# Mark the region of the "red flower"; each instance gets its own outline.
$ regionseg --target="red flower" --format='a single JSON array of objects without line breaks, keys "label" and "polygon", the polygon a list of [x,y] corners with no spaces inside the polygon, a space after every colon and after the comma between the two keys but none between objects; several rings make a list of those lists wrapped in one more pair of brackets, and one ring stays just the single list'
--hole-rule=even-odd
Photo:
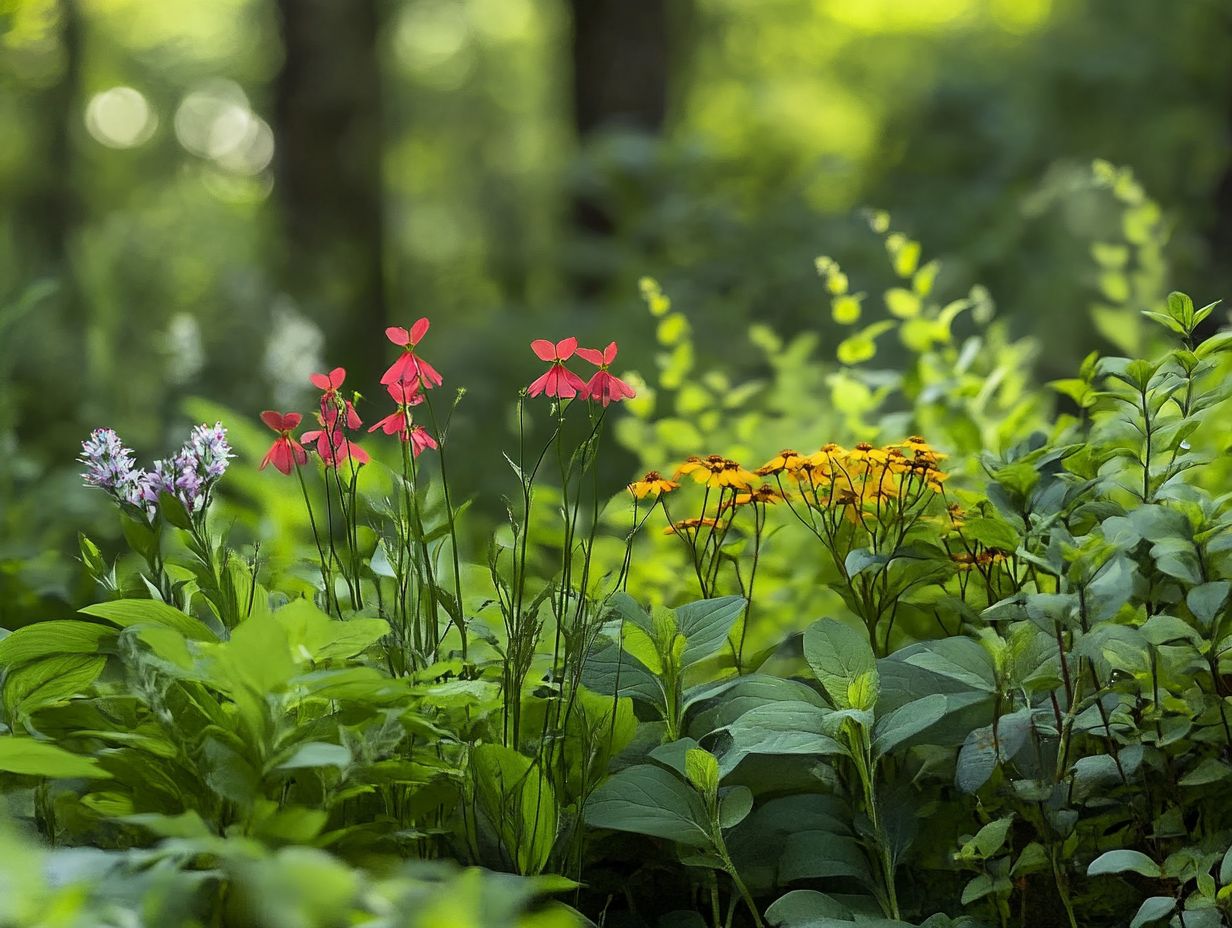
[{"label": "red flower", "polygon": [[323,391],[320,401],[322,421],[330,429],[335,426],[340,412],[345,414],[345,424],[347,429],[356,430],[362,426],[362,421],[356,412],[351,401],[343,401],[337,393],[345,380],[346,372],[344,368],[337,367],[328,374],[311,374],[310,381],[313,385]]},{"label": "red flower", "polygon": [[301,423],[302,417],[299,413],[284,413],[268,410],[260,414],[261,420],[271,429],[279,434],[260,464],[259,469],[264,469],[270,462],[281,472],[286,475],[290,474],[294,466],[304,464],[307,459],[306,450],[289,434]]},{"label": "red flower", "polygon": [[427,431],[423,426],[416,425],[410,431],[410,439],[414,456],[418,457],[426,448],[437,449],[438,445],[436,441]]},{"label": "red flower", "polygon": [[555,343],[545,339],[537,339],[531,342],[531,348],[541,360],[551,362],[551,366],[548,371],[534,381],[527,390],[529,396],[536,397],[542,393],[550,397],[571,398],[586,390],[586,383],[563,365],[577,351],[577,339],[570,337]]},{"label": "red flower", "polygon": [[596,349],[578,348],[576,354],[600,368],[585,386],[583,398],[600,402],[603,407],[607,407],[611,402],[618,402],[636,395],[632,387],[609,372],[609,367],[617,355],[617,344],[613,340],[602,353]]},{"label": "red flower", "polygon": [[385,417],[369,428],[369,433],[381,429],[386,435],[397,435],[402,442],[410,441],[416,458],[425,448],[436,448],[437,444],[430,434],[421,426],[414,425],[410,408],[425,401],[418,381],[410,383],[392,383],[387,386],[388,392],[397,405],[396,411]]},{"label": "red flower", "polygon": [[441,375],[429,364],[417,355],[415,349],[426,334],[430,324],[428,319],[424,317],[415,322],[409,330],[398,327],[390,327],[386,329],[386,336],[394,344],[404,348],[404,352],[384,374],[380,383],[387,385],[394,383],[419,383],[425,389],[440,385],[442,381]]},{"label": "red flower", "polygon": [[355,430],[362,426],[362,421],[356,412],[351,401],[344,400],[337,394],[345,380],[346,370],[340,367],[327,374],[311,374],[310,379],[312,384],[323,391],[320,401],[320,410],[316,417],[321,428],[302,434],[301,439],[305,442],[315,442],[317,451],[326,466],[336,467],[349,458],[361,465],[369,462],[368,454],[345,436],[344,429]]},{"label": "red flower", "polygon": [[316,449],[322,460],[327,466],[336,467],[349,458],[361,465],[369,463],[370,457],[362,448],[348,438],[340,428],[327,428],[322,420],[323,429],[306,432],[301,436],[303,442],[316,444]]}]

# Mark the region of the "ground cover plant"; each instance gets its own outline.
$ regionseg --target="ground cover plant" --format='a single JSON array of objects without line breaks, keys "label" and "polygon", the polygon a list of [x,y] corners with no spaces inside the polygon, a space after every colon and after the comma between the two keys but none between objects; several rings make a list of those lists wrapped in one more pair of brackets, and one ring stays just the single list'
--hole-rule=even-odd
[{"label": "ground cover plant", "polygon": [[[1231,335],[1216,313],[1177,292],[1146,313],[1148,357],[1089,356],[1072,378],[1035,386],[1024,371],[1031,345],[1008,338],[983,290],[946,300],[933,289],[938,267],[880,213],[870,217],[896,276],[881,319],[833,259],[816,264],[834,320],[851,331],[824,363],[813,340],[751,332],[772,363],[768,380],[739,385],[697,366],[687,319],[652,280],[642,286],[662,347],[657,381],[622,372],[617,347],[537,338],[524,353],[528,384],[512,402],[518,442],[492,470],[507,517],[489,535],[450,486],[450,467],[468,451],[450,440],[461,376],[432,366],[429,319],[385,331],[392,363],[378,384],[352,384],[343,366],[312,375],[316,405],[194,426],[177,454],[144,467],[115,431],[96,429],[81,446],[85,484],[112,497],[129,550],[107,553],[83,534],[79,555],[97,593],[81,616],[25,624],[1,638],[4,924],[714,926],[1222,926],[1232,919],[1232,821],[1221,798],[1232,775],[1232,521],[1227,475]],[[635,450],[648,471],[621,489],[605,486],[597,463],[612,445]],[[262,544],[234,527],[238,513],[253,509],[281,527]],[[871,366],[889,332],[901,343],[893,372]]]}]

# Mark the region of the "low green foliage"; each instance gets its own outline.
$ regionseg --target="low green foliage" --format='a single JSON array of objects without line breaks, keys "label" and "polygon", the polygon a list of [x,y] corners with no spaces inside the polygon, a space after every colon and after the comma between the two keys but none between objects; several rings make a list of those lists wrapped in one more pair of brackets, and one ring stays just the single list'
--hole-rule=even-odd
[{"label": "low green foliage", "polygon": [[[100,595],[81,615],[21,626],[0,639],[4,733],[0,735],[0,783],[9,813],[0,879],[30,887],[5,897],[5,924],[454,925],[841,926],[1220,926],[1232,919],[1232,822],[1222,798],[1232,777],[1232,494],[1226,490],[1229,331],[1207,335],[1216,312],[1176,293],[1148,316],[1170,342],[1149,358],[1089,357],[1076,377],[1051,385],[1069,410],[1050,420],[1046,396],[1015,367],[1030,351],[987,328],[961,342],[950,328],[961,315],[991,312],[978,292],[948,303],[933,295],[934,268],[879,215],[872,217],[901,282],[886,295],[887,319],[869,323],[838,264],[818,262],[838,322],[862,326],[837,348],[837,368],[761,332],[780,379],[744,388],[693,371],[686,321],[651,282],[644,291],[666,343],[662,383],[643,390],[615,431],[645,455],[688,456],[676,474],[649,473],[615,506],[595,475],[609,407],[561,396],[548,406],[549,439],[540,451],[523,430],[505,522],[476,559],[467,555],[463,506],[447,490],[448,419],[428,401],[439,460],[416,459],[406,418],[401,467],[284,459],[309,512],[271,541],[294,554],[270,556],[227,539],[224,514],[245,504],[164,494],[120,506],[136,556],[114,563],[83,535],[79,554]],[[863,367],[893,328],[915,360],[890,378]],[[762,426],[775,437],[790,428],[820,450],[763,450]],[[812,371],[797,409],[778,396],[790,371]],[[732,459],[760,451],[771,458],[754,473]],[[235,475],[244,492],[266,492],[252,474]],[[676,409],[663,419],[652,409],[672,392]],[[715,420],[711,403],[734,411],[735,424]],[[704,435],[723,453],[701,456]],[[536,409],[519,397],[520,423]]]}]

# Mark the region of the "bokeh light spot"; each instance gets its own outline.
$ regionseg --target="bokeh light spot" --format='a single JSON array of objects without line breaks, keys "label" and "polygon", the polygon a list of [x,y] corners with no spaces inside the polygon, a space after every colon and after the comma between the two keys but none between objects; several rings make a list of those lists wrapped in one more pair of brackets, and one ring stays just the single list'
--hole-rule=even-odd
[{"label": "bokeh light spot", "polygon": [[94,95],[87,105],[85,112],[85,125],[91,136],[105,146],[117,149],[125,149],[139,146],[151,137],[157,125],[157,117],[144,95],[133,87],[117,86]]}]

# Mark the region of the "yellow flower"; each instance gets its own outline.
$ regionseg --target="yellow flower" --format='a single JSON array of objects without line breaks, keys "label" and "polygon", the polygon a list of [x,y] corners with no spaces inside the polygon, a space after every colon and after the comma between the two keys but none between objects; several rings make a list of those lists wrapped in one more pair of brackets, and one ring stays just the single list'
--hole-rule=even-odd
[{"label": "yellow flower", "polygon": [[724,460],[722,467],[708,482],[709,487],[722,487],[748,490],[757,482],[757,475],[745,469],[737,462],[730,460]]},{"label": "yellow flower", "polygon": [[640,500],[652,495],[656,498],[660,495],[678,489],[679,483],[664,478],[658,471],[650,471],[640,480],[629,484],[628,489],[634,497]]},{"label": "yellow flower", "polygon": [[804,459],[797,451],[789,449],[783,449],[768,462],[756,470],[756,474],[760,476],[769,476],[792,470],[800,464]]},{"label": "yellow flower", "polygon": [[867,463],[875,465],[887,463],[888,455],[886,451],[873,447],[869,442],[860,442],[847,455],[848,461],[855,464]]},{"label": "yellow flower", "polygon": [[717,520],[710,518],[691,518],[676,522],[666,527],[663,531],[664,535],[680,534],[695,531],[703,526],[712,528],[718,525]]},{"label": "yellow flower", "polygon": [[723,467],[725,459],[720,455],[709,455],[704,459],[697,456],[690,456],[675,472],[674,479],[678,479],[684,476],[691,476],[697,483],[709,483],[712,477],[720,471]]},{"label": "yellow flower", "polygon": [[797,459],[789,470],[790,475],[799,482],[814,485],[824,484],[831,479],[830,465],[831,461],[831,454],[823,449],[808,456]]},{"label": "yellow flower", "polygon": [[788,498],[769,485],[762,485],[747,492],[737,494],[734,498],[727,501],[723,504],[723,508],[740,507],[756,503],[775,505]]}]

